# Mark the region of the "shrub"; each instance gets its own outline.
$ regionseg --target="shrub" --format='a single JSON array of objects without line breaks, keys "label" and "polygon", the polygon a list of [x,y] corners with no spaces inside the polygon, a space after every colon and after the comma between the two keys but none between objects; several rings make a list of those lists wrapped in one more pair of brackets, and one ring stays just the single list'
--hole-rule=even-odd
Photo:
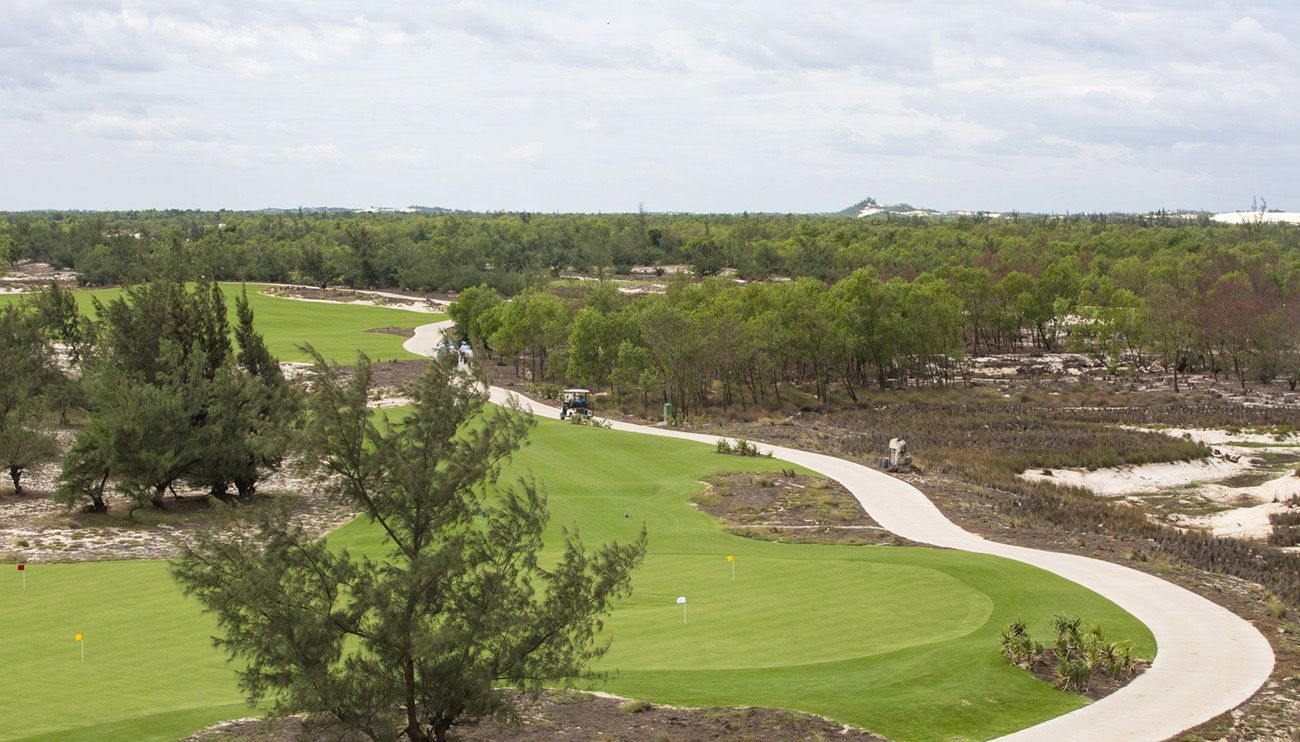
[{"label": "shrub", "polygon": [[1275,618],[1280,619],[1285,618],[1288,612],[1288,606],[1276,596],[1270,595],[1267,601],[1266,609],[1269,615]]},{"label": "shrub", "polygon": [[1079,692],[1085,691],[1091,680],[1094,670],[1084,659],[1061,658],[1056,669],[1057,686],[1064,690]]},{"label": "shrub", "polygon": [[634,699],[622,702],[618,708],[624,713],[633,714],[641,713],[654,709],[653,705],[649,701]]},{"label": "shrub", "polygon": [[1013,664],[1024,669],[1031,669],[1035,663],[1042,659],[1044,650],[1042,644],[1033,640],[1029,635],[1023,622],[1018,621],[1009,625],[1001,636],[1002,653],[1007,660]]},{"label": "shrub", "polygon": [[751,457],[757,457],[765,455],[770,458],[772,453],[762,454],[755,444],[743,439],[738,440],[733,444],[726,439],[719,439],[715,445],[715,450],[717,453]]},{"label": "shrub", "polygon": [[[1091,624],[1085,629],[1081,619],[1059,615],[1052,620],[1055,639],[1054,653],[1057,663],[1054,674],[1057,686],[1063,690],[1078,692],[1085,691],[1095,673],[1105,673],[1118,680],[1132,673],[1136,664],[1130,642],[1108,642],[1099,624]],[[1002,632],[1000,641],[1003,655],[1008,661],[1024,669],[1031,669],[1045,657],[1042,644],[1032,640],[1024,623],[1018,621],[1011,624]]]},{"label": "shrub", "polygon": [[525,390],[527,394],[541,400],[556,400],[560,399],[561,393],[561,387],[555,383],[542,382],[536,383],[530,382],[525,385]]}]

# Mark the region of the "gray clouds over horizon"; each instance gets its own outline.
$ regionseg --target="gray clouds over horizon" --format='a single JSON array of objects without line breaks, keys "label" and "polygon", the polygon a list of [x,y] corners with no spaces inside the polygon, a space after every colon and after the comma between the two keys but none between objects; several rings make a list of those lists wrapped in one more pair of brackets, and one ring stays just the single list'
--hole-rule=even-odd
[{"label": "gray clouds over horizon", "polygon": [[1300,210],[1297,82],[1300,78],[1300,8],[1281,2],[885,2],[783,3],[357,2],[8,0],[0,11],[0,209],[428,205],[487,210],[630,211],[642,202],[653,211],[826,211],[872,196],[939,208],[1046,211],[1245,208],[1257,193],[1274,205]]}]

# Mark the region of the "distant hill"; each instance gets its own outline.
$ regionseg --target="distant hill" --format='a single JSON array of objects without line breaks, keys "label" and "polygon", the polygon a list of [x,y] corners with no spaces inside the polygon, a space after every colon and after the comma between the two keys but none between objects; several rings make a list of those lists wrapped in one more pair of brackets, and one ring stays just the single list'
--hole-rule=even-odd
[{"label": "distant hill", "polygon": [[945,212],[914,206],[904,203],[892,205],[883,205],[870,197],[844,209],[834,213],[839,216],[872,217],[889,215],[911,217],[920,217],[943,216]]},{"label": "distant hill", "polygon": [[1003,214],[996,212],[972,212],[968,211],[944,212],[904,203],[890,205],[882,204],[877,200],[868,198],[859,201],[848,208],[835,212],[832,216],[843,217],[876,218],[902,217],[909,218],[951,218],[972,217],[1001,218]]}]

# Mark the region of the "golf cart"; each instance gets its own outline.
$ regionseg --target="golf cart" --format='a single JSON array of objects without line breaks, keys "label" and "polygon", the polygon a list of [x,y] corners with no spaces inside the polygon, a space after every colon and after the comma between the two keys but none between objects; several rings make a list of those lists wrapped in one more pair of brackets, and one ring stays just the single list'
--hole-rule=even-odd
[{"label": "golf cart", "polygon": [[563,389],[562,396],[562,407],[560,415],[561,421],[572,415],[582,415],[590,418],[591,413],[588,406],[589,389]]}]

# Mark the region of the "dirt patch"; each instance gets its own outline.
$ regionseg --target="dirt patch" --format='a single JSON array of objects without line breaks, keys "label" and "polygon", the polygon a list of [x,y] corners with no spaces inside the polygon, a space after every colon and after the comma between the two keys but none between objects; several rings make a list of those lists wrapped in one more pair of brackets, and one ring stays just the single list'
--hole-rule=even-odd
[{"label": "dirt patch", "polygon": [[[520,705],[518,725],[490,719],[452,729],[449,737],[460,742],[538,742],[560,739],[636,742],[702,742],[714,740],[850,740],[854,742],[885,742],[883,738],[813,715],[770,708],[679,708],[575,692],[548,692],[534,700],[526,700]],[[186,738],[183,742],[210,742],[233,741],[286,742],[290,740],[331,738],[298,716],[276,721],[251,719],[223,723]]]},{"label": "dirt patch", "polygon": [[405,338],[409,338],[414,336],[414,328],[406,327],[384,327],[380,328],[372,328],[365,331],[371,333],[387,334],[394,335]]},{"label": "dirt patch", "polygon": [[692,497],[693,506],[722,520],[729,532],[748,537],[781,542],[812,543],[901,545],[906,542],[880,526],[870,517],[848,490],[834,480],[797,474],[789,470],[777,474],[731,473],[706,478],[707,487]]},{"label": "dirt patch", "polygon": [[58,466],[42,467],[20,498],[7,488],[0,492],[0,560],[42,563],[135,559],[166,559],[174,557],[198,532],[266,507],[286,505],[292,517],[314,535],[325,535],[353,518],[356,511],[335,501],[317,484],[288,472],[277,473],[260,483],[258,496],[231,504],[203,496],[201,492],[179,490],[181,497],[167,496],[162,510],[149,506],[130,512],[131,502],[114,494],[108,494],[109,513],[96,513],[66,508],[50,497]]},{"label": "dirt patch", "polygon": [[402,390],[412,382],[426,369],[427,360],[393,360],[373,363],[371,368],[372,378],[372,387],[376,389],[383,389]]},{"label": "dirt patch", "polygon": [[9,293],[22,293],[42,290],[52,283],[63,285],[76,284],[79,275],[74,271],[57,269],[45,263],[26,260],[21,260],[11,266],[7,272],[0,271],[0,294]]}]

